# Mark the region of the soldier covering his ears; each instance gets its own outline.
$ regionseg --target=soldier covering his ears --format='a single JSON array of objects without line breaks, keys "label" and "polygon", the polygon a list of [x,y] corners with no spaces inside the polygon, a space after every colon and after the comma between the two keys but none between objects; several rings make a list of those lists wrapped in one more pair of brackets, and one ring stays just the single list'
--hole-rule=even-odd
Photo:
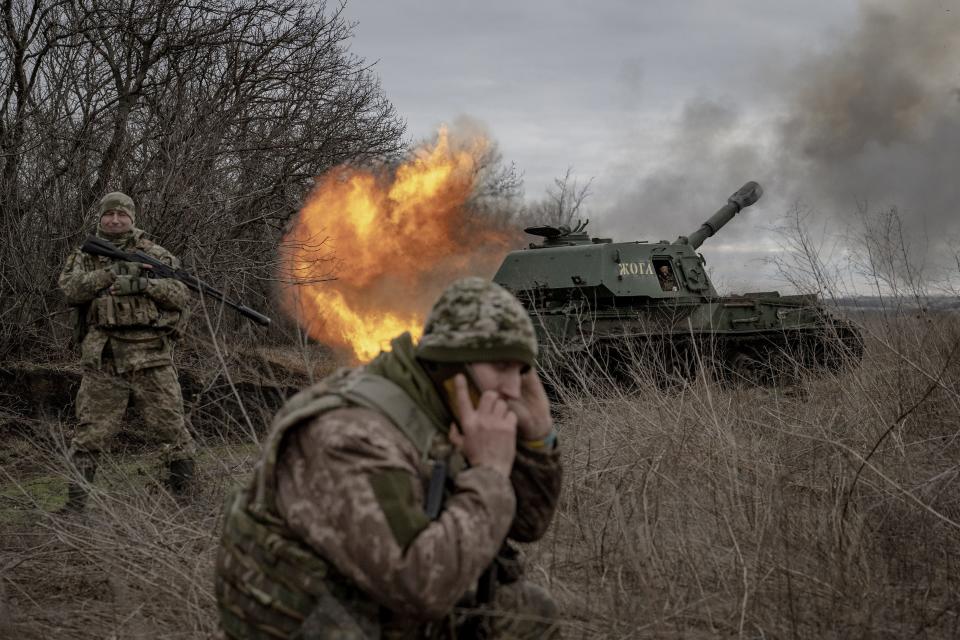
[{"label": "soldier covering his ears", "polygon": [[561,469],[548,399],[533,365],[538,350],[532,324],[521,304],[500,286],[476,277],[454,282],[434,304],[418,345],[405,333],[367,366],[343,370],[292,398],[277,415],[252,480],[228,504],[215,578],[223,632],[232,639],[287,638],[558,638],[557,609],[547,592],[523,580],[508,540],[527,542],[541,538],[550,522],[560,493]]},{"label": "soldier covering his ears", "polygon": [[[186,286],[170,278],[146,278],[150,266],[91,255],[76,249],[68,257],[58,281],[68,303],[76,308],[80,327],[82,380],[75,404],[79,425],[68,456],[86,482],[71,482],[66,511],[82,511],[87,497],[86,484],[93,481],[101,452],[120,429],[125,410],[131,402],[140,409],[151,436],[163,443],[163,458],[169,470],[168,483],[175,492],[184,492],[193,474],[194,443],[185,426],[181,390],[172,359],[173,344],[184,322],[189,299]],[[104,195],[99,204],[97,234],[124,251],[139,250],[177,268],[179,261],[165,249],[147,239],[143,231],[135,227],[136,211],[133,200],[122,192]]]}]

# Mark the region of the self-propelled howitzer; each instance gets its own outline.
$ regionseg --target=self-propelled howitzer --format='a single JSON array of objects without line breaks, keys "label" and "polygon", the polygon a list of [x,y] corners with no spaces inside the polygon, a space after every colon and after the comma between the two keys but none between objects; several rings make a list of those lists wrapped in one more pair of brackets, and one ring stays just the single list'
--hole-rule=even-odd
[{"label": "self-propelled howitzer", "polygon": [[532,314],[546,358],[560,353],[583,356],[619,377],[636,370],[635,364],[654,365],[651,370],[661,379],[694,375],[707,362],[725,378],[761,382],[791,378],[802,368],[833,368],[859,360],[863,348],[859,331],[851,322],[831,316],[815,295],[781,295],[777,292],[762,292],[720,297],[705,270],[705,260],[696,250],[745,208],[755,203],[764,192],[757,182],[748,182],[697,230],[672,242],[619,242],[587,235],[585,222],[572,228],[544,226],[525,229],[543,241],[507,255],[493,280],[515,293]]}]

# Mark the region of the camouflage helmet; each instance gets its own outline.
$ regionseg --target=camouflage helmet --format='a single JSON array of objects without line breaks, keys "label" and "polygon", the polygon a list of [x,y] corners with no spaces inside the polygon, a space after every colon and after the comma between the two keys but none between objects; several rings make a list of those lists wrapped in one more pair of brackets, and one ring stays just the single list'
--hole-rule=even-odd
[{"label": "camouflage helmet", "polygon": [[136,209],[132,198],[121,192],[112,192],[103,196],[99,203],[98,210],[98,217],[102,216],[105,212],[112,210],[121,210],[128,214],[132,222],[135,222]]},{"label": "camouflage helmet", "polygon": [[429,314],[415,354],[422,359],[441,362],[516,361],[532,366],[536,358],[538,349],[532,321],[526,311],[517,299],[498,284],[476,277],[469,277],[455,281],[440,295]]}]

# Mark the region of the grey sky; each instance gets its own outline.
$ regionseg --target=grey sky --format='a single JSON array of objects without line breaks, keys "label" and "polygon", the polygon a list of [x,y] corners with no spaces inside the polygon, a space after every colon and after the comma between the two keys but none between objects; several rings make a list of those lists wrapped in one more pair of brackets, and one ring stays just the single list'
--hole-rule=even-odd
[{"label": "grey sky", "polygon": [[467,115],[484,123],[504,154],[524,171],[528,199],[540,197],[548,184],[572,165],[578,177],[595,179],[589,210],[593,233],[621,238],[668,239],[691,231],[747,179],[760,179],[767,191],[760,204],[705,245],[704,251],[730,286],[769,286],[772,274],[756,260],[775,248],[767,229],[800,197],[839,232],[862,200],[876,206],[898,206],[917,229],[957,232],[960,160],[960,0],[767,2],[756,0],[521,2],[354,0],[347,6],[347,17],[358,21],[352,50],[376,64],[385,92],[408,122],[408,134],[415,139],[431,136],[439,124]]}]

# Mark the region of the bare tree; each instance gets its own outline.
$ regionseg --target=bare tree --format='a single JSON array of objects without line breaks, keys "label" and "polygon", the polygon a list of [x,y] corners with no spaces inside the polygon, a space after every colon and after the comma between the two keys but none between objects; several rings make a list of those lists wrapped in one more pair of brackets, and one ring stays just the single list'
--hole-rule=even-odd
[{"label": "bare tree", "polygon": [[764,261],[773,266],[781,279],[801,294],[824,294],[829,300],[836,300],[844,295],[846,288],[836,264],[837,253],[841,250],[836,240],[831,241],[831,236],[824,227],[815,228],[817,212],[801,202],[796,202],[788,210],[779,226],[774,228],[781,250]]},{"label": "bare tree", "polygon": [[583,214],[583,205],[590,195],[593,178],[589,179],[582,187],[578,185],[578,180],[572,177],[573,167],[568,167],[563,178],[555,178],[553,186],[547,188],[546,196],[541,200],[531,205],[527,209],[520,217],[521,222],[526,226],[542,225],[559,226],[572,226],[574,220],[580,218]]},{"label": "bare tree", "polygon": [[348,50],[353,25],[344,19],[342,6],[304,0],[217,0],[197,4],[184,0],[11,0],[0,5],[4,29],[0,37],[0,191],[2,236],[0,259],[0,322],[22,328],[18,335],[5,331],[0,341],[0,356],[21,345],[48,340],[58,296],[51,290],[64,255],[93,226],[92,206],[105,191],[122,190],[134,197],[140,209],[138,223],[205,276],[262,305],[267,301],[275,273],[277,241],[318,174],[345,162],[364,163],[394,156],[401,151],[404,125],[385,96],[369,64]]},{"label": "bare tree", "polygon": [[492,142],[477,160],[475,185],[467,206],[473,211],[484,218],[487,224],[502,227],[509,226],[522,208],[523,188],[523,175],[514,162],[506,163],[498,146]]},{"label": "bare tree", "polygon": [[919,309],[925,308],[929,301],[929,287],[926,276],[925,256],[929,247],[927,241],[919,248],[915,246],[916,238],[911,238],[906,231],[899,210],[893,208],[870,214],[865,204],[860,204],[857,216],[860,228],[853,251],[854,263],[858,273],[869,283],[873,294],[881,298],[887,296],[895,300],[909,300]]}]

